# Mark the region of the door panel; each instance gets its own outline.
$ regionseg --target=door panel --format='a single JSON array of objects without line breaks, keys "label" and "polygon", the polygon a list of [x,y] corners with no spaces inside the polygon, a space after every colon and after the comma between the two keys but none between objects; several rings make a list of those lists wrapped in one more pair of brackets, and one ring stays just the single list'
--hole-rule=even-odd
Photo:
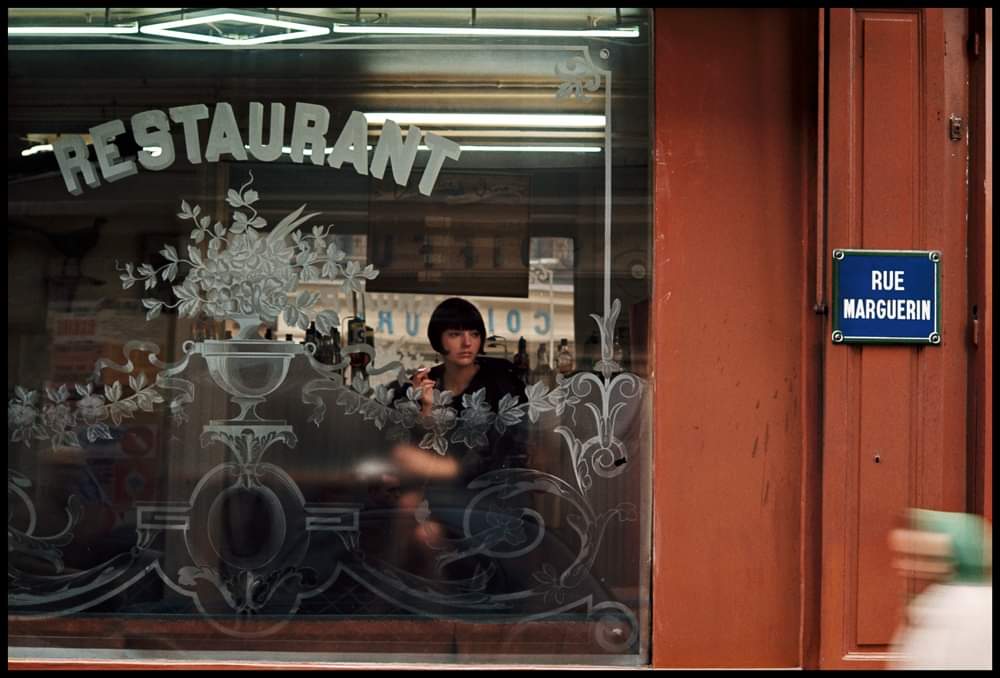
[{"label": "door panel", "polygon": [[889,643],[911,588],[892,568],[885,537],[907,506],[957,510],[965,509],[967,336],[966,195],[967,139],[950,140],[948,120],[952,114],[968,121],[967,83],[968,59],[964,50],[965,10],[836,10],[830,14],[828,165],[828,256],[834,248],[941,250],[943,265],[943,343],[935,347],[834,345],[827,338],[824,374],[823,556],[821,664],[826,667],[876,664],[890,657]]}]

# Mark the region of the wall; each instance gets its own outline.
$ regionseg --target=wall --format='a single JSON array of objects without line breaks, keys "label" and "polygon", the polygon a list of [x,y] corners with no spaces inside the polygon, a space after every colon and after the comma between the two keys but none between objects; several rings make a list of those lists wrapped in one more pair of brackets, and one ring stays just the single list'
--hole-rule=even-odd
[{"label": "wall", "polygon": [[803,455],[815,453],[809,400],[817,387],[805,377],[815,372],[817,320],[812,316],[815,206],[810,193],[815,165],[816,12],[803,10],[671,10],[656,11],[655,305],[654,562],[654,664],[658,666],[800,666],[800,617],[803,604],[800,527]]}]

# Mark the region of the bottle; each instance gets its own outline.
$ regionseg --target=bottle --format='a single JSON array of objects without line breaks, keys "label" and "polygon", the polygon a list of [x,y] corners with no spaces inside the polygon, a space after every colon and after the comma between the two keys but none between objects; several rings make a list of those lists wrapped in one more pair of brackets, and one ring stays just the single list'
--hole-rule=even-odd
[{"label": "bottle", "polygon": [[625,347],[628,343],[628,333],[625,327],[620,327],[616,333],[612,351],[613,355],[613,359],[619,366],[622,371],[627,371],[628,366],[626,362],[627,358]]},{"label": "bottle", "polygon": [[527,344],[525,339],[522,335],[518,342],[518,349],[513,359],[513,370],[516,377],[523,383],[527,384],[529,373],[529,359],[527,353]]},{"label": "bottle", "polygon": [[332,345],[333,353],[332,360],[334,365],[338,364],[342,361],[341,344],[341,336],[338,328],[332,328]]},{"label": "bottle", "polygon": [[538,349],[536,366],[531,373],[531,383],[545,383],[550,389],[554,384],[553,374],[549,364],[546,344],[541,344]]},{"label": "bottle", "polygon": [[332,357],[332,351],[330,336],[317,333],[317,347],[315,357],[318,362],[329,365]]},{"label": "bottle", "polygon": [[595,329],[584,343],[582,350],[582,355],[580,356],[579,365],[582,370],[588,371],[593,370],[595,365],[602,357],[601,339]]},{"label": "bottle", "polygon": [[267,340],[273,340],[273,333],[272,328],[268,327],[267,327],[265,332],[264,339]]},{"label": "bottle", "polygon": [[556,363],[558,372],[566,377],[574,371],[574,357],[569,349],[567,339],[563,338],[560,342],[559,350],[557,354]]},{"label": "bottle", "polygon": [[319,334],[314,322],[310,322],[309,328],[305,331],[305,343],[312,343],[318,351],[319,345]]},{"label": "bottle", "polygon": [[365,343],[365,320],[356,316],[348,319],[347,336],[347,341],[348,345],[357,345]]},{"label": "bottle", "polygon": [[[367,344],[374,349],[374,329],[365,324],[364,318],[356,316],[348,320],[348,346]],[[373,358],[367,353],[355,352],[350,354],[350,360],[352,380],[355,375],[367,376],[367,366]]]},{"label": "bottle", "polygon": [[485,352],[486,355],[498,357],[502,355],[504,359],[509,359],[506,339],[499,335],[493,335],[486,337]]}]

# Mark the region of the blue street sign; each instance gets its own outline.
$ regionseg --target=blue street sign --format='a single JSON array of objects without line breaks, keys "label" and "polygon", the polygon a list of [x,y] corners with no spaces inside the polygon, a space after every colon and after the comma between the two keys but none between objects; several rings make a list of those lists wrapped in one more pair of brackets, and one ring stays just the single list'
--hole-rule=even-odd
[{"label": "blue street sign", "polygon": [[940,270],[940,251],[908,251],[835,249],[833,253],[833,326],[832,339],[834,343],[916,343],[937,345],[941,343]]}]

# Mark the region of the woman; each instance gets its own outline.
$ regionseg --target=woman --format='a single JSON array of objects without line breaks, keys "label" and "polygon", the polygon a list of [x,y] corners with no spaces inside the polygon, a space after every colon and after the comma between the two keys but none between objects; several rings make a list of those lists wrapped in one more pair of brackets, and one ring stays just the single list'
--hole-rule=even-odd
[{"label": "woman", "polygon": [[[446,432],[447,449],[443,459],[410,454],[410,459],[397,460],[404,468],[413,467],[414,458],[421,461],[426,476],[439,478],[456,477],[465,482],[489,470],[520,465],[524,462],[523,429],[517,425],[501,436],[491,424],[490,416],[497,413],[504,396],[510,395],[518,398],[519,403],[525,402],[525,386],[514,374],[512,362],[502,359],[490,358],[484,355],[486,333],[483,317],[473,304],[461,298],[454,297],[445,300],[434,310],[428,325],[427,335],[432,347],[442,356],[443,362],[431,369],[421,368],[416,371],[408,387],[418,389],[422,414],[434,422],[435,412],[435,390],[439,391],[437,409],[446,413],[438,418],[438,426],[447,425],[454,413],[455,428]],[[479,417],[462,416],[471,402],[484,414]],[[451,401],[445,405],[441,395],[445,392],[452,394]]]},{"label": "woman", "polygon": [[[392,453],[396,474],[383,479],[398,492],[397,507],[407,515],[419,516],[412,535],[416,542],[430,548],[424,555],[470,549],[469,556],[463,556],[446,568],[445,575],[452,580],[470,578],[478,567],[489,568],[475,553],[476,533],[489,534],[490,523],[506,517],[492,515],[497,499],[488,507],[476,505],[475,498],[482,490],[469,488],[469,482],[491,471],[526,466],[525,421],[499,430],[493,423],[501,402],[508,394],[525,403],[525,387],[514,374],[512,362],[483,355],[486,335],[483,318],[474,305],[459,297],[444,300],[433,312],[428,327],[428,340],[442,358],[442,363],[430,369],[418,369],[408,384],[397,391],[397,398],[409,397],[419,403],[426,428],[416,427],[409,443],[397,445]],[[507,573],[491,567],[491,587],[500,586]],[[411,553],[408,572],[419,571],[421,558]],[[522,501],[507,508],[517,512]],[[419,390],[419,396],[409,396],[413,389]]]}]

